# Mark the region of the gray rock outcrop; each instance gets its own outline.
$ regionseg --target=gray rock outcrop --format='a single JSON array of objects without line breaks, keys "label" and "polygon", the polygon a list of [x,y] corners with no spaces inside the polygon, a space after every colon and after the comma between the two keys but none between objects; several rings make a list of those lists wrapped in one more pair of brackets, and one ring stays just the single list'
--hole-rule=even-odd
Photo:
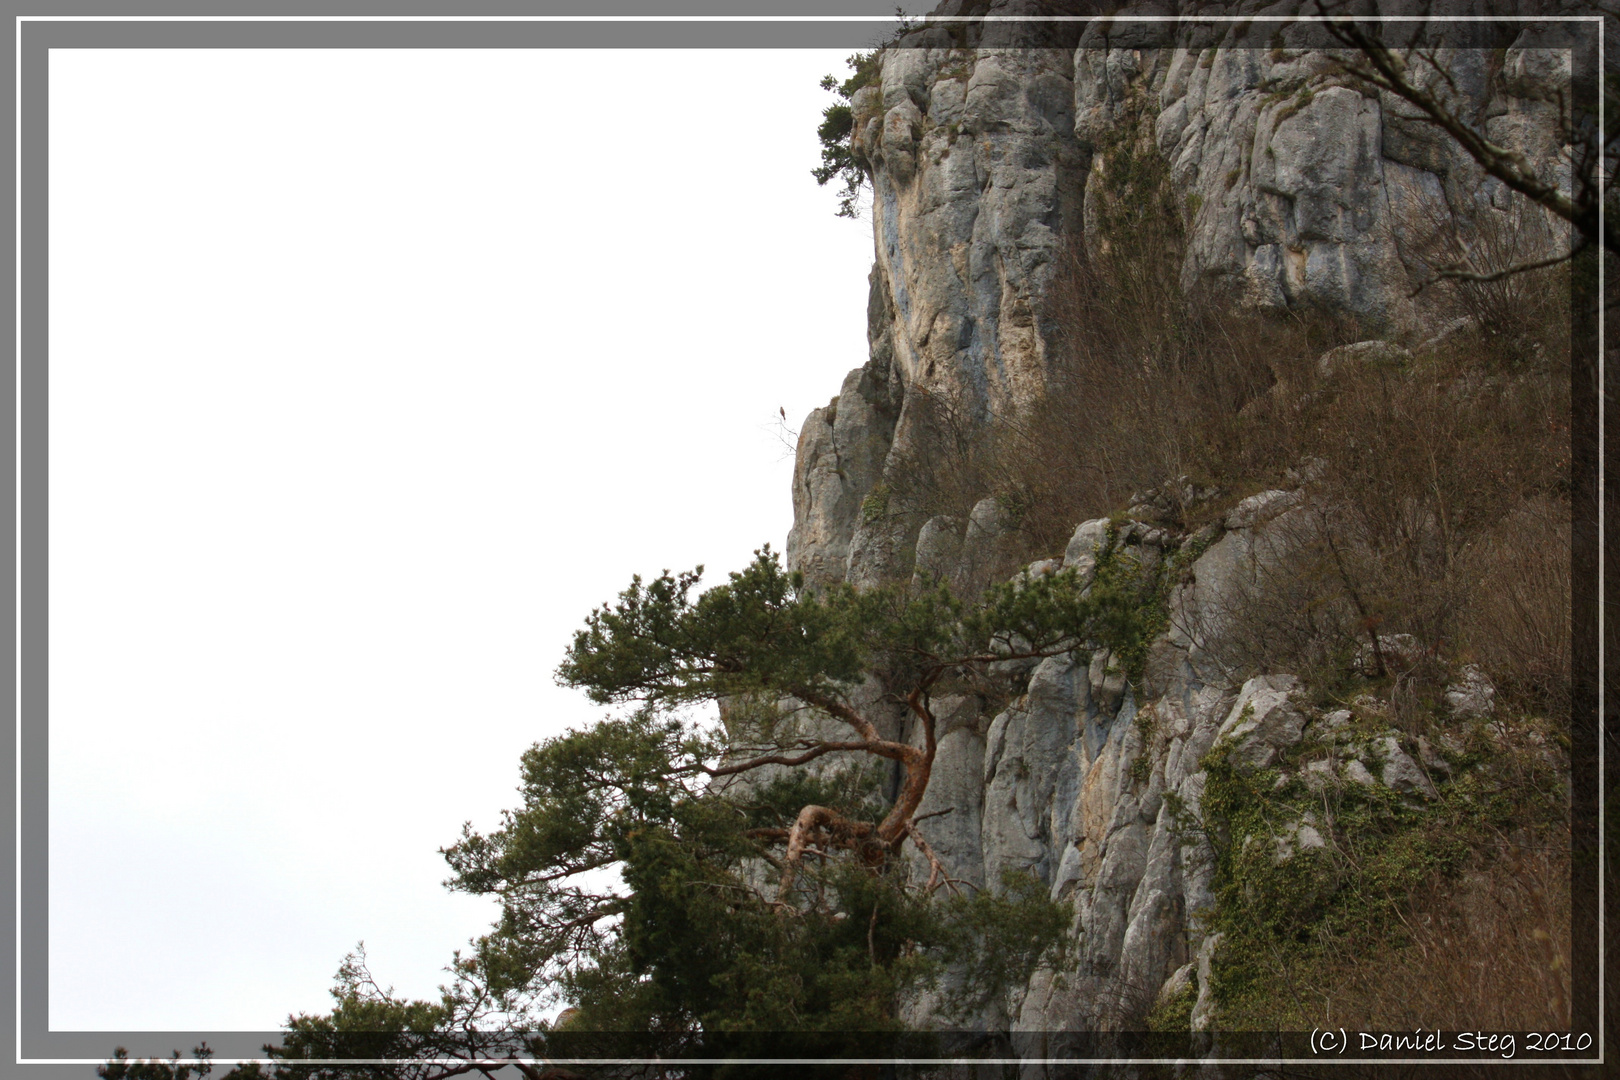
[{"label": "gray rock outcrop", "polygon": [[[1380,339],[1328,353],[1325,363],[1382,362],[1405,352],[1382,339],[1430,340],[1450,329],[1410,296],[1449,229],[1464,221],[1523,258],[1559,249],[1567,230],[1511,193],[1398,97],[1366,90],[1339,69],[1343,49],[1317,24],[1175,22],[1179,5],[1143,3],[1119,14],[1164,16],[1165,21],[1092,20],[1074,47],[1054,48],[1028,24],[1007,23],[917,28],[883,53],[879,80],[855,93],[853,152],[871,177],[875,259],[869,308],[870,361],[801,428],[789,562],[816,582],[902,578],[915,567],[919,529],[936,513],[884,478],[904,460],[927,456],[941,408],[966,427],[1020,414],[1044,393],[1056,344],[1042,304],[1065,254],[1076,245],[1106,250],[1111,162],[1126,154],[1161,162],[1186,234],[1183,284],[1207,282],[1262,308],[1320,308],[1351,316]],[[1456,107],[1491,138],[1567,184],[1570,154],[1559,118],[1569,99],[1571,30],[1563,23],[1434,23],[1413,32],[1413,43],[1446,63]],[[943,5],[939,13],[1007,16],[1037,12],[1026,0],[995,0],[986,6]],[[1309,4],[1288,0],[1262,9],[1270,17],[1304,12]],[[1407,50],[1419,81],[1440,81],[1417,52]],[[1448,16],[1485,10],[1468,2],[1447,7]]]},{"label": "gray rock outcrop", "polygon": [[[1456,331],[1411,299],[1426,270],[1416,235],[1468,219],[1513,237],[1527,255],[1565,243],[1563,231],[1541,211],[1529,209],[1399,101],[1361,88],[1342,74],[1319,27],[1096,20],[1073,49],[1033,49],[924,27],[883,54],[879,81],[854,95],[855,154],[871,170],[875,256],[869,310],[869,359],[801,429],[787,561],[815,584],[942,580],[969,594],[1014,572],[1021,558],[1004,508],[990,496],[949,508],[922,504],[895,482],[897,464],[924,449],[943,408],[968,427],[1025,410],[1043,393],[1056,344],[1041,305],[1066,250],[1107,248],[1109,162],[1120,154],[1156,154],[1185,218],[1184,287],[1213,282],[1241,302],[1265,308],[1321,307],[1354,318],[1377,338],[1325,354],[1326,375],[1346,364],[1407,364],[1406,346]],[[1217,944],[1196,916],[1213,905],[1214,851],[1196,828],[1206,777],[1199,762],[1223,739],[1248,767],[1275,766],[1310,731],[1333,754],[1298,766],[1307,783],[1383,785],[1413,799],[1431,798],[1441,758],[1407,753],[1397,736],[1356,737],[1350,711],[1313,715],[1290,674],[1256,676],[1233,662],[1246,598],[1320,526],[1298,490],[1278,488],[1246,498],[1203,531],[1184,537],[1147,520],[1080,523],[1060,560],[1089,578],[1112,545],[1128,545],[1138,569],[1164,584],[1167,621],[1134,685],[1106,652],[1049,659],[1015,676],[1010,703],[987,714],[978,698],[943,703],[939,759],[921,813],[950,810],[919,825],[954,877],[995,890],[1005,869],[1034,873],[1073,908],[1081,948],[1068,971],[1041,971],[993,1016],[1025,1057],[1060,1056],[1062,1031],[1115,1029],[1137,1023],[1158,1000],[1197,982],[1194,1030],[1216,1023],[1209,976]],[[1465,34],[1439,22],[1424,32],[1489,135],[1553,175],[1568,157],[1557,120],[1571,73],[1558,28],[1504,23]],[[1466,670],[1446,695],[1456,717],[1488,715],[1493,690]],[[1277,839],[1280,860],[1322,845],[1319,823],[1299,820]],[[990,14],[1019,13],[1023,4],[993,0]],[[1263,11],[1287,15],[1301,6],[1286,0]],[[912,1002],[911,1019],[926,1019],[930,1002]]]}]

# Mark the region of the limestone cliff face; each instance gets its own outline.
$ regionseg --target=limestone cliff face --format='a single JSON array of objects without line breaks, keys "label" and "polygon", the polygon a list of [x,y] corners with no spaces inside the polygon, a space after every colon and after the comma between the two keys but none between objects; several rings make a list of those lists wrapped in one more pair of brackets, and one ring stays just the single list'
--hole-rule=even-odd
[{"label": "limestone cliff face", "polygon": [[[875,254],[869,311],[870,358],[801,429],[788,560],[813,582],[867,585],[931,572],[970,589],[1007,570],[1008,542],[995,499],[981,501],[966,518],[890,515],[885,473],[931,420],[923,401],[947,399],[972,422],[1018,413],[1042,394],[1056,345],[1041,302],[1068,245],[1107,246],[1108,162],[1119,152],[1159,154],[1185,217],[1184,287],[1210,280],[1239,302],[1278,309],[1315,305],[1354,316],[1374,337],[1416,341],[1440,329],[1410,297],[1415,272],[1402,224],[1420,217],[1491,214],[1544,249],[1563,235],[1544,215],[1513,206],[1504,188],[1396,101],[1363,92],[1341,74],[1313,28],[1105,21],[1090,23],[1076,47],[1051,48],[1006,23],[993,30],[920,29],[883,54],[880,81],[855,95],[855,146],[872,170]],[[1129,1027],[1210,955],[1197,914],[1211,903],[1212,856],[1203,840],[1177,824],[1177,808],[1196,812],[1204,781],[1197,762],[1223,736],[1258,758],[1332,718],[1311,713],[1286,675],[1235,683],[1221,659],[1236,595],[1309,525],[1294,492],[1255,495],[1199,536],[1178,536],[1145,520],[1082,523],[1064,555],[1029,568],[1039,574],[1127,554],[1144,574],[1166,575],[1171,629],[1154,644],[1144,677],[1133,687],[1108,654],[1050,659],[1016,674],[1011,706],[993,712],[975,698],[942,703],[939,754],[922,813],[953,808],[928,822],[931,843],[958,876],[994,888],[1003,869],[1032,870],[1073,905],[1082,948],[1071,971],[1038,973],[1026,991],[981,1022],[1011,1032],[1016,1049],[1034,1056],[1062,1054],[1061,1031]],[[1550,170],[1570,159],[1558,133],[1572,69],[1559,26],[1502,24],[1483,35],[1436,25],[1422,41],[1439,50],[1464,106],[1492,138]],[[1392,758],[1349,746],[1334,767],[1355,781],[1417,784]],[[990,14],[1022,14],[1030,5],[997,0]],[[1361,759],[1386,762],[1374,777]]]},{"label": "limestone cliff face", "polygon": [[[1457,213],[1495,215],[1498,235],[1517,237],[1523,252],[1552,250],[1564,235],[1543,213],[1513,206],[1508,190],[1392,95],[1369,95],[1340,73],[1318,26],[1101,20],[1086,24],[1076,47],[1048,48],[1044,30],[1013,22],[919,29],[883,54],[880,81],[856,93],[854,150],[872,173],[875,254],[869,315],[870,358],[829,407],[813,412],[801,430],[789,561],[815,580],[867,582],[904,577],[916,559],[917,522],[898,532],[881,511],[883,472],[915,443],[930,400],[947,402],[970,422],[1015,415],[1043,392],[1055,345],[1041,303],[1065,250],[1074,243],[1105,249],[1110,163],[1120,154],[1155,154],[1166,164],[1187,235],[1183,284],[1209,282],[1260,308],[1318,307],[1355,316],[1371,336],[1417,339],[1439,330],[1413,300],[1413,233]],[[1564,24],[1432,24],[1412,32],[1445,66],[1462,113],[1494,140],[1567,179],[1571,154],[1558,133],[1571,93],[1570,31]],[[1011,17],[1046,9],[1027,0],[995,0],[986,13]],[[1233,6],[1287,16],[1300,3]],[[1175,16],[1167,5],[1141,4],[1125,13]],[[970,5],[953,0],[938,11],[949,16]],[[1478,3],[1495,15],[1513,6]]]},{"label": "limestone cliff face", "polygon": [[[1402,230],[1457,211],[1510,213],[1509,190],[1418,116],[1416,108],[1391,94],[1370,95],[1339,74],[1324,30],[1311,25],[1224,30],[1202,27],[1173,34],[1167,24],[1131,24],[1121,29],[1099,25],[1077,51],[1077,131],[1082,139],[1099,143],[1124,117],[1133,92],[1146,92],[1154,109],[1153,138],[1188,212],[1191,236],[1183,283],[1205,277],[1240,282],[1246,299],[1265,308],[1313,304],[1359,316],[1370,329],[1401,336],[1420,332],[1421,313],[1414,307]],[[1435,24],[1424,28],[1424,51],[1432,49],[1456,88],[1459,115],[1480,124],[1488,138],[1546,165],[1570,159],[1558,136],[1561,103],[1567,102],[1571,73],[1567,30],[1560,25],[1502,26],[1487,48],[1478,24]],[[1551,222],[1538,215],[1525,226],[1552,233]]]}]

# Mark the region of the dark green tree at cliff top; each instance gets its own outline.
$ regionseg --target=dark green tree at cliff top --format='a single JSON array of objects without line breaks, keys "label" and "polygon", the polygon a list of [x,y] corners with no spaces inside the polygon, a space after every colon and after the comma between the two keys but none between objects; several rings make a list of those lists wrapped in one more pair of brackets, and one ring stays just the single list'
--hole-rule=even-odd
[{"label": "dark green tree at cliff top", "polygon": [[818,184],[824,186],[836,179],[841,181],[839,217],[857,217],[856,203],[862,186],[868,178],[865,167],[854,151],[854,116],[851,101],[858,90],[875,82],[879,75],[879,51],[851,55],[846,62],[854,73],[842,82],[830,74],[824,77],[820,86],[837,95],[840,100],[823,111],[823,120],[816,131],[821,145],[822,165],[811,171]]}]

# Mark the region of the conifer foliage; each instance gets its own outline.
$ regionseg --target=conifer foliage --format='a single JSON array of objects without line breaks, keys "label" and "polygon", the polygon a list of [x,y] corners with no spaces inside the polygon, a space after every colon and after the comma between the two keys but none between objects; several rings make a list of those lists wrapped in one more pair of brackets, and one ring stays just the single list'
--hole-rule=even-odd
[{"label": "conifer foliage", "polygon": [[[945,694],[1005,695],[993,665],[1059,655],[1128,633],[1137,608],[1126,595],[1086,587],[1073,572],[1019,578],[968,604],[938,584],[812,590],[767,547],[725,582],[700,592],[701,570],[635,580],[614,600],[589,614],[556,674],[610,711],[600,722],[537,743],[521,759],[521,803],[487,834],[468,827],[443,853],[451,868],[450,888],[499,900],[499,921],[450,964],[439,1002],[407,1001],[375,981],[360,950],[339,969],[331,1014],[292,1016],[283,1045],[266,1048],[270,1064],[239,1066],[223,1080],[434,1080],[513,1069],[533,1080],[591,1075],[592,1066],[546,1064],[564,1058],[894,1055],[908,1027],[900,1005],[914,991],[934,990],[931,1024],[991,1007],[1041,963],[1062,964],[1073,915],[1029,875],[978,884],[956,879],[926,840],[930,815],[918,815],[939,746],[934,701]],[[104,1075],[184,1080],[175,1063],[131,1063],[120,1057]]]},{"label": "conifer foliage", "polygon": [[[983,894],[956,880],[931,848],[916,816],[931,775],[940,734],[932,703],[940,694],[984,691],[994,663],[1058,655],[1115,634],[1134,609],[1108,595],[1090,596],[1074,573],[1021,578],[968,605],[939,585],[812,591],[767,548],[726,582],[698,594],[701,571],[640,580],[588,617],[558,670],[558,680],[619,711],[599,724],[537,744],[523,759],[523,804],[489,835],[468,830],[445,854],[455,873],[451,887],[500,899],[501,923],[478,944],[477,962],[498,991],[545,984],[579,1006],[578,1027],[684,1032],[724,1030],[871,1030],[897,1027],[896,996],[993,939],[1021,976],[1042,955],[1060,946],[1069,917],[1019,882],[1000,884]],[[956,996],[963,1009],[1002,990],[983,981]],[[720,722],[703,722],[698,705],[719,704]]]}]

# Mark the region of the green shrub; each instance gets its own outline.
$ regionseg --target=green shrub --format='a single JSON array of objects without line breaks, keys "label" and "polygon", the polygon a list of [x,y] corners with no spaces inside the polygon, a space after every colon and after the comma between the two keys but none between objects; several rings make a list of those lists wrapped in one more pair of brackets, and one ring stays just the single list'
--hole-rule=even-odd
[{"label": "green shrub", "polygon": [[[1457,781],[1440,784],[1438,798],[1422,803],[1384,787],[1335,782],[1313,792],[1295,775],[1279,785],[1279,770],[1246,768],[1220,744],[1203,759],[1207,780],[1197,825],[1210,839],[1216,855],[1215,904],[1207,929],[1225,934],[1215,958],[1212,985],[1223,1029],[1297,1030],[1320,1021],[1333,999],[1341,1016],[1368,1009],[1367,1023],[1410,1024],[1417,1019],[1383,1013],[1399,995],[1380,999],[1367,988],[1388,980],[1388,965],[1434,966],[1423,916],[1414,915],[1414,897],[1451,897],[1464,874],[1499,865],[1507,849],[1504,837],[1554,836],[1564,815],[1561,770],[1540,750],[1534,724],[1477,732],[1478,768],[1457,768]],[[1312,821],[1326,843],[1280,860],[1277,838],[1303,819]],[[1444,998],[1424,1003],[1427,1023],[1467,1024],[1468,1016],[1448,1011]],[[1547,1018],[1527,1014],[1521,1004],[1511,1027],[1528,1027]],[[1378,955],[1387,969],[1372,979],[1363,965]],[[1343,984],[1357,981],[1363,988],[1353,1007]],[[1542,918],[1551,926],[1559,921],[1555,913]]]},{"label": "green shrub", "polygon": [[862,187],[869,177],[869,165],[858,152],[855,143],[854,114],[850,104],[857,91],[876,82],[880,76],[880,49],[847,57],[846,64],[854,73],[842,82],[829,73],[821,82],[822,88],[835,94],[841,100],[825,109],[817,133],[821,148],[822,164],[811,171],[818,184],[824,186],[835,179],[841,181],[839,216],[856,217],[856,200]]}]

